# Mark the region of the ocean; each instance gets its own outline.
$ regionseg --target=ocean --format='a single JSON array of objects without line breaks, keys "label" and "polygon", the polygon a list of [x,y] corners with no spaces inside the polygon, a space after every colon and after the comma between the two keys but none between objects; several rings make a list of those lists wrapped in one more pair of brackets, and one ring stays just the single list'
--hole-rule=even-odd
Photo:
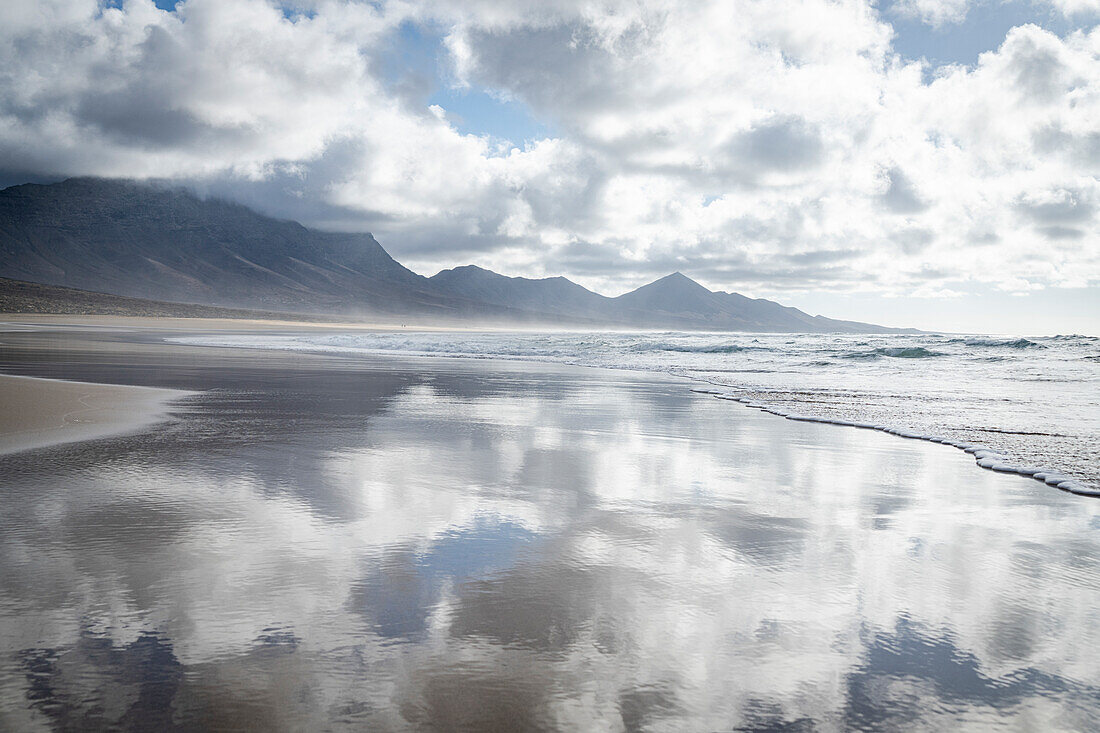
[{"label": "ocean", "polygon": [[373,333],[299,333],[191,336],[168,339],[177,343],[317,352],[349,356],[383,354],[534,361],[664,373],[681,377],[692,387],[731,401],[730,409],[761,408],[782,417],[885,430],[903,437],[940,441],[972,453],[980,467],[1032,476],[1052,486],[1082,494],[1100,494],[1100,337],[1078,335],[1039,337],[939,334],[895,335],[851,335],[655,332],[401,332]]}]

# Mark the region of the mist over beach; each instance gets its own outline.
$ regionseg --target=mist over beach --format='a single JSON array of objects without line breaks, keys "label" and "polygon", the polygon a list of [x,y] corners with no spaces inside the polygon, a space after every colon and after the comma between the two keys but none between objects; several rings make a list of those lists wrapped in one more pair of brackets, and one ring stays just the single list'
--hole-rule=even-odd
[{"label": "mist over beach", "polygon": [[0,731],[695,731],[1100,730],[1100,241],[1100,5],[1094,0],[607,0],[371,0],[8,0],[0,5],[0,725]]}]

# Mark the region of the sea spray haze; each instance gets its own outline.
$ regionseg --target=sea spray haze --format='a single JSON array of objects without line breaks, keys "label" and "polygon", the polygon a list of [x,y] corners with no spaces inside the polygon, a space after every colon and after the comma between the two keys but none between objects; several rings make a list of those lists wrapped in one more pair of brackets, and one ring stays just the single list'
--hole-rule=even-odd
[{"label": "sea spray haze", "polygon": [[187,343],[341,353],[347,355],[383,353],[545,361],[671,373],[794,413],[879,424],[914,433],[986,446],[1001,452],[1018,464],[1058,469],[1095,489],[1100,488],[1100,473],[1095,460],[1100,450],[1100,339],[1091,336],[1017,337],[969,335],[843,335],[545,332],[491,332],[483,333],[412,333],[237,335],[176,338]]}]

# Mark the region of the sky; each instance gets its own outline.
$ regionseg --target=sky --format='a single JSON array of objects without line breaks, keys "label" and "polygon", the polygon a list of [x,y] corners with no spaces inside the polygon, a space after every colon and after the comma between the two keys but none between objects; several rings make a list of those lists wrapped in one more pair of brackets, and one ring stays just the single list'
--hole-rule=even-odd
[{"label": "sky", "polygon": [[370,232],[400,261],[423,275],[470,262],[511,276],[565,276],[604,294],[615,295],[678,270],[711,288],[767,297],[823,315],[938,330],[1032,334],[1100,331],[1100,0],[507,0],[305,0],[297,3],[268,0],[6,0],[0,4],[0,185],[84,175],[172,181],[321,229]]}]

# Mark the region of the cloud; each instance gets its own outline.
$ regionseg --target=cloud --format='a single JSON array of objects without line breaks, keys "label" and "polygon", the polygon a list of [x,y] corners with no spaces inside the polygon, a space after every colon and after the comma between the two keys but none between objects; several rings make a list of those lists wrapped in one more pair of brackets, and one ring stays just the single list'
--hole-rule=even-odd
[{"label": "cloud", "polygon": [[824,152],[824,146],[819,132],[799,118],[791,118],[764,122],[734,137],[728,149],[734,159],[747,166],[764,170],[793,171],[814,167],[820,162]]},{"label": "cloud", "polygon": [[[980,4],[987,5],[994,1],[1004,5],[1009,5],[1020,0],[895,0],[888,6],[890,13],[906,18],[916,19],[937,29],[947,25],[963,23],[967,19],[970,8]],[[1052,10],[1071,20],[1100,14],[1100,0],[1022,0],[1036,7],[1037,12],[1048,12]]]},{"label": "cloud", "polygon": [[930,229],[915,227],[908,227],[898,231],[892,235],[892,239],[897,242],[903,252],[910,255],[919,253],[926,249],[935,239],[935,233]]},{"label": "cloud", "polygon": [[1100,14],[1100,0],[1050,0],[1050,4],[1058,10],[1064,15],[1069,17],[1092,14]]},{"label": "cloud", "polygon": [[1080,229],[1056,225],[1039,227],[1036,229],[1050,239],[1064,239],[1077,240],[1085,237],[1085,231]]},{"label": "cloud", "polygon": [[912,183],[902,170],[896,167],[889,169],[886,173],[886,177],[889,184],[887,189],[880,197],[881,202],[889,211],[899,214],[908,214],[921,212],[928,208],[928,204],[924,202],[914,188]]},{"label": "cloud", "polygon": [[[43,176],[88,175],[172,178],[282,216],[329,228],[371,230],[397,258],[424,272],[471,261],[516,275],[567,275],[607,292],[620,292],[670,268],[683,270],[722,290],[748,286],[772,294],[821,286],[902,292],[976,280],[1009,288],[1031,279],[1047,285],[1100,281],[1095,232],[1100,152],[1100,31],[1084,29],[1060,37],[1033,24],[1015,28],[972,66],[929,67],[901,60],[890,48],[894,30],[871,4],[858,0],[612,1],[599,5],[570,0],[538,4],[446,1],[361,3],[318,0],[296,14],[257,0],[184,0],[169,14],[142,0],[107,8],[89,0],[17,1],[0,6],[0,150],[7,169]],[[439,84],[521,104],[555,133],[525,143],[459,132],[456,113],[429,91]],[[412,27],[438,57],[406,62],[399,42]],[[961,3],[917,3],[944,16]],[[840,264],[816,253],[851,252]],[[985,267],[993,247],[999,267]]]},{"label": "cloud", "polygon": [[1094,216],[1097,207],[1087,192],[1083,190],[1056,189],[1026,194],[1021,197],[1017,205],[1018,210],[1037,223],[1050,224],[1084,223],[1090,221]]},{"label": "cloud", "polygon": [[959,23],[965,19],[971,0],[900,0],[892,5],[891,10],[905,17],[917,18],[931,26],[936,27],[949,23]]}]

